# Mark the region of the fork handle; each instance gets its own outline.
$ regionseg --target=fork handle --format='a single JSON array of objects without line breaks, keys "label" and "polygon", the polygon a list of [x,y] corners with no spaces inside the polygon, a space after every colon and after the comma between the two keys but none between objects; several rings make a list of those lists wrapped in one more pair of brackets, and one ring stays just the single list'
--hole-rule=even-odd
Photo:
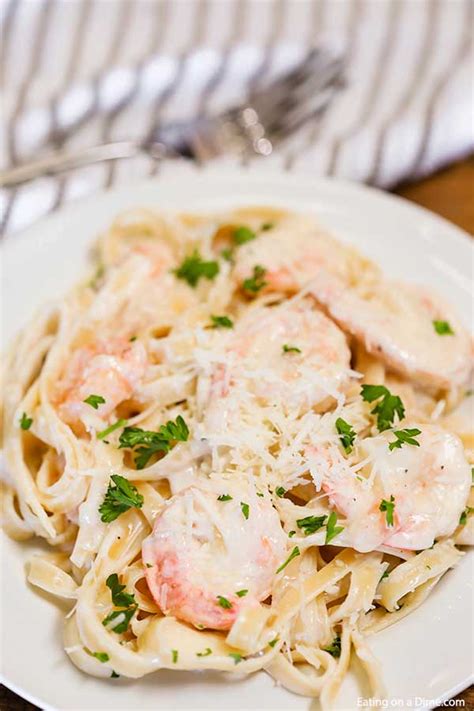
[{"label": "fork handle", "polygon": [[[72,169],[92,164],[98,162],[113,160],[123,158],[130,158],[138,154],[142,149],[141,143],[132,141],[121,141],[108,143],[90,147],[85,149],[65,150],[57,152],[8,170],[0,174],[0,187],[13,187],[42,176],[53,175]],[[157,149],[155,158],[160,158],[159,152]]]}]

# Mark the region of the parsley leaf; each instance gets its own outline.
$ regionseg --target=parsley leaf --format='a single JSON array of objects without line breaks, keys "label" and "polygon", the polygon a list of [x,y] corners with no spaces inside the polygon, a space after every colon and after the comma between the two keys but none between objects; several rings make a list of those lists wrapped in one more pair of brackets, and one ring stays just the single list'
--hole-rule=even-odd
[{"label": "parsley leaf", "polygon": [[172,655],[172,661],[173,663],[177,663],[178,659],[178,650],[174,649],[172,651],[171,649]]},{"label": "parsley leaf", "polygon": [[124,593],[126,586],[119,583],[118,575],[115,573],[108,576],[106,580],[106,585],[110,590],[113,604],[118,607],[127,607],[136,603],[133,593]]},{"label": "parsley leaf", "polygon": [[299,528],[303,529],[305,536],[311,535],[324,526],[327,518],[326,514],[321,516],[308,516],[304,518],[297,520],[296,523]]},{"label": "parsley leaf", "polygon": [[127,420],[123,419],[119,419],[118,421],[111,425],[107,428],[97,433],[97,438],[102,440],[117,429],[123,427],[127,424]]},{"label": "parsley leaf", "polygon": [[396,448],[401,448],[404,444],[408,444],[419,447],[420,446],[419,442],[413,438],[421,433],[421,430],[415,428],[409,429],[410,428],[392,432],[396,436],[396,440],[389,443],[389,450],[392,451]]},{"label": "parsley leaf", "polygon": [[244,502],[240,502],[241,509],[244,517],[247,521],[249,517],[249,504]]},{"label": "parsley leaf", "polygon": [[236,595],[239,597],[243,597],[248,594],[248,589],[243,589],[238,591],[237,590]]},{"label": "parsley leaf", "polygon": [[101,521],[105,523],[109,523],[115,520],[119,516],[131,508],[141,508],[144,502],[144,498],[138,491],[136,487],[129,482],[126,478],[119,475],[112,475],[111,477],[113,484],[109,483],[109,485],[103,501],[98,510],[101,515]]},{"label": "parsley leaf", "polygon": [[336,658],[339,658],[341,653],[341,640],[340,636],[336,636],[329,646],[328,646],[322,649],[327,652]]},{"label": "parsley leaf", "polygon": [[234,257],[233,249],[229,248],[224,248],[221,252],[221,257],[227,261],[229,262],[233,262],[233,255]]},{"label": "parsley leaf", "polygon": [[215,328],[233,328],[234,324],[232,320],[228,317],[224,315],[222,316],[211,315],[212,327]]},{"label": "parsley leaf", "polygon": [[389,500],[382,499],[379,508],[380,512],[386,512],[386,521],[388,526],[394,526],[394,519],[393,517],[395,505],[395,499],[393,495],[391,495]]},{"label": "parsley leaf", "polygon": [[454,335],[454,332],[450,326],[449,322],[441,320],[433,320],[433,326],[437,334],[442,335]]},{"label": "parsley leaf", "polygon": [[279,639],[279,636],[276,636],[274,639],[268,642],[269,646],[273,648],[275,646]]},{"label": "parsley leaf", "polygon": [[242,655],[238,653],[229,653],[228,657],[229,656],[232,657],[234,659],[234,663],[236,664],[240,663],[243,659]]},{"label": "parsley leaf", "polygon": [[102,663],[108,662],[110,658],[108,654],[104,652],[96,652],[90,654],[97,659]]},{"label": "parsley leaf", "polygon": [[220,596],[217,596],[218,605],[225,609],[232,609],[232,604],[226,597],[222,596],[218,595]]},{"label": "parsley leaf", "polygon": [[217,499],[218,501],[225,502],[229,501],[233,499],[233,497],[227,494],[223,494],[217,497]]},{"label": "parsley leaf", "polygon": [[250,294],[255,295],[263,288],[268,284],[265,282],[264,277],[266,273],[266,269],[260,265],[256,265],[253,269],[253,276],[244,280],[242,285],[244,290]]},{"label": "parsley leaf", "polygon": [[240,226],[234,230],[233,237],[234,244],[239,246],[244,244],[255,239],[256,238],[256,234],[253,230],[248,227],[244,226]]},{"label": "parsley leaf", "polygon": [[392,428],[396,413],[401,421],[405,415],[405,409],[400,397],[393,395],[384,385],[362,385],[361,393],[362,399],[370,403],[379,400],[379,401],[371,412],[377,416],[377,426],[380,432]]},{"label": "parsley leaf", "polygon": [[275,491],[276,495],[280,498],[282,498],[285,496],[286,492],[286,490],[281,486],[280,486],[275,489]]},{"label": "parsley leaf", "polygon": [[203,652],[196,653],[196,656],[200,657],[204,657],[208,656],[212,654],[212,650],[210,648],[206,648]]},{"label": "parsley leaf", "polygon": [[215,261],[203,261],[197,249],[194,252],[184,260],[180,267],[174,270],[175,275],[180,279],[187,281],[190,286],[194,287],[198,284],[199,279],[203,277],[209,280],[213,280],[219,271],[219,264]]},{"label": "parsley leaf", "polygon": [[298,546],[295,546],[292,551],[288,557],[279,567],[276,571],[276,575],[277,574],[283,570],[292,560],[300,555],[300,551]]},{"label": "parsley leaf", "polygon": [[89,280],[88,286],[93,289],[97,289],[105,273],[105,269],[104,265],[99,264],[96,269],[94,276]]},{"label": "parsley leaf", "polygon": [[33,418],[29,418],[24,411],[23,413],[20,420],[20,426],[22,430],[29,430],[33,421]]},{"label": "parsley leaf", "polygon": [[97,410],[100,404],[104,404],[106,401],[102,396],[98,395],[90,394],[84,401],[84,403],[88,404],[92,407]]},{"label": "parsley leaf", "polygon": [[329,516],[327,523],[326,529],[326,533],[325,544],[327,544],[335,537],[344,530],[344,527],[336,526],[337,520],[337,514],[333,511]]},{"label": "parsley leaf", "polygon": [[114,620],[120,617],[120,621],[115,626],[111,626],[114,632],[119,633],[123,633],[127,631],[131,619],[138,608],[138,605],[133,594],[124,592],[126,586],[119,583],[118,575],[114,573],[108,576],[106,583],[111,592],[112,601],[114,606],[122,608],[122,609],[112,611],[102,622],[103,626],[108,626]]},{"label": "parsley leaf", "polygon": [[348,454],[352,451],[353,447],[353,443],[356,437],[356,433],[351,425],[343,419],[339,417],[335,423],[336,430],[339,435],[340,440],[343,447],[346,453]]},{"label": "parsley leaf", "polygon": [[189,436],[189,430],[183,418],[179,415],[175,422],[169,421],[164,425],[161,426],[157,432],[151,431],[147,431],[137,427],[126,427],[120,436],[119,441],[119,448],[126,448],[135,449],[135,464],[138,469],[142,469],[146,466],[153,455],[161,452],[165,454],[169,452],[174,446],[177,441],[187,441]]},{"label": "parsley leaf", "polygon": [[465,525],[467,523],[467,519],[469,514],[474,512],[474,508],[469,506],[467,506],[461,514],[459,521],[460,526],[461,525]]},{"label": "parsley leaf", "polygon": [[289,345],[290,344],[283,344],[282,349],[283,353],[290,353],[294,352],[297,353],[301,353],[302,351],[298,347]]}]

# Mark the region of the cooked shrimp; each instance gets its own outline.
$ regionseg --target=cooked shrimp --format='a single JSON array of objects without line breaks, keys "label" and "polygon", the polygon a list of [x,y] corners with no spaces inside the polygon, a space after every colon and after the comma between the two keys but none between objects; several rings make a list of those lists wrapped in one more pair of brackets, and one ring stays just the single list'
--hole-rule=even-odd
[{"label": "cooked shrimp", "polygon": [[[424,388],[445,389],[465,384],[472,367],[472,349],[469,335],[449,308],[439,297],[423,289],[386,280],[375,265],[352,249],[322,232],[309,220],[293,216],[281,221],[276,228],[239,247],[233,274],[238,286],[242,287],[244,280],[252,276],[255,265],[263,267],[265,287],[259,292],[272,291],[291,294],[306,286],[342,328],[355,336],[369,352],[384,360],[392,369],[414,380]],[[449,331],[440,336],[435,327],[436,322],[449,325]]]},{"label": "cooked shrimp", "polygon": [[222,385],[214,389],[218,397],[232,395],[233,389],[245,387],[246,391],[254,394],[262,404],[276,404],[301,410],[328,403],[338,398],[350,379],[350,352],[344,335],[332,321],[316,308],[312,299],[304,299],[269,308],[265,307],[253,309],[239,321],[228,348],[230,365],[216,369],[215,380]]},{"label": "cooked shrimp", "polygon": [[[59,408],[60,416],[67,422],[73,424],[79,421],[87,421],[94,412],[102,419],[106,418],[121,402],[129,398],[135,390],[144,374],[146,365],[146,353],[142,343],[119,339],[110,339],[106,341],[98,341],[75,350],[56,389],[55,401]],[[95,408],[84,402],[90,395],[96,395],[106,400]]]},{"label": "cooked shrimp", "polygon": [[199,627],[225,630],[231,627],[240,609],[264,600],[270,593],[277,569],[286,556],[286,540],[276,511],[267,499],[258,497],[253,487],[222,481],[215,490],[193,486],[172,497],[155,522],[153,532],[143,543],[142,553],[147,582],[154,599],[162,611]]},{"label": "cooked shrimp", "polygon": [[352,285],[325,271],[320,271],[311,283],[311,291],[341,327],[352,334],[363,343],[367,351],[378,356],[396,371],[425,387],[446,389],[465,384],[472,369],[471,341],[468,333],[441,298],[425,289],[396,282],[375,280],[369,289]]},{"label": "cooked shrimp", "polygon": [[[359,446],[362,457],[369,462],[362,471],[354,471],[338,450],[317,451],[320,458],[318,473],[321,477],[323,490],[328,494],[330,504],[346,518],[345,529],[337,541],[342,545],[348,545],[364,553],[383,546],[412,550],[429,548],[437,538],[452,534],[458,525],[460,515],[465,507],[471,484],[471,472],[459,438],[434,425],[409,423],[405,427],[421,429],[421,434],[416,437],[420,447],[408,444],[390,451],[388,444],[396,439],[392,432],[385,432],[375,437],[362,440]],[[383,500],[387,502],[393,516],[384,509]]]},{"label": "cooked shrimp", "polygon": [[239,247],[236,254],[233,273],[237,286],[241,287],[244,280],[251,276],[255,266],[259,265],[265,269],[264,279],[266,283],[265,291],[273,291],[290,294],[294,293],[311,281],[320,270],[324,270],[350,281],[352,273],[377,271],[375,266],[351,248],[337,241],[317,227],[313,221],[301,216],[290,215],[280,220],[277,226]]}]

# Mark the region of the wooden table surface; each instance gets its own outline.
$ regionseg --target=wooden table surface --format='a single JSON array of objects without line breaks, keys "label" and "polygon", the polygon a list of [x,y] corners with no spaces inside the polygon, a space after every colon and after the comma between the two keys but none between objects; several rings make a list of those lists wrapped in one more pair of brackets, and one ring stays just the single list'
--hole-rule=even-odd
[{"label": "wooden table surface", "polygon": [[[394,192],[440,215],[449,220],[474,236],[474,156],[448,168],[420,182],[402,185]],[[30,704],[0,685],[0,710],[5,711],[34,711],[37,707]],[[474,711],[474,685],[455,698],[464,701],[464,709]]]}]

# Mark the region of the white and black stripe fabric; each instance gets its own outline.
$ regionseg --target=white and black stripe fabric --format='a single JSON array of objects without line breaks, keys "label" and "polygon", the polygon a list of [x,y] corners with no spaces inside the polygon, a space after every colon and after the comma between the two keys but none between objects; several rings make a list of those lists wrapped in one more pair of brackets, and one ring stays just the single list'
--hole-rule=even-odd
[{"label": "white and black stripe fabric", "polygon": [[[408,177],[417,178],[473,150],[474,140],[472,54],[473,0],[1,0],[3,85],[2,170],[52,150],[66,147],[83,148],[105,141],[145,136],[156,122],[174,121],[219,111],[238,102],[249,92],[300,61],[311,48],[322,43],[342,49],[348,58],[347,85],[320,122],[306,125],[264,161],[291,170],[306,169],[317,175],[329,175],[389,187]],[[3,192],[0,199],[1,232],[10,235],[70,199],[158,172],[160,166],[146,155],[80,169],[55,178],[47,177]]]}]

